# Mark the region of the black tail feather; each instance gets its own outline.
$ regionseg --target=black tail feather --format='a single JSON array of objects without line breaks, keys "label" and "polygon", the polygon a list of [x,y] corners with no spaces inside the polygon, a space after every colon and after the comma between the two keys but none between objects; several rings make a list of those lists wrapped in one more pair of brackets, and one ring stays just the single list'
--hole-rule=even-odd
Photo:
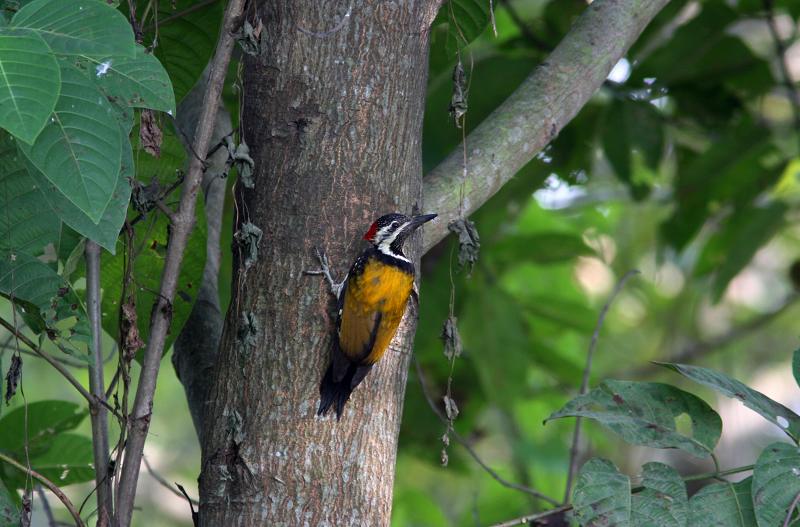
[{"label": "black tail feather", "polygon": [[346,372],[342,379],[337,382],[334,378],[334,364],[332,363],[328,368],[320,384],[320,404],[316,415],[325,416],[332,406],[337,416],[337,420],[340,420],[346,403],[355,387],[362,381],[371,368],[371,365],[363,365],[349,364]]}]

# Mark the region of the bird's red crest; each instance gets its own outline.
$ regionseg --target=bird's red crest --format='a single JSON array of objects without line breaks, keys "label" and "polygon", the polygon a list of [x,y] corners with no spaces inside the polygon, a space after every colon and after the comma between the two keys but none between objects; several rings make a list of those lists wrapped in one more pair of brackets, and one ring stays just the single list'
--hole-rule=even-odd
[{"label": "bird's red crest", "polygon": [[368,231],[367,231],[363,237],[363,239],[368,241],[372,241],[378,229],[378,223],[376,220],[371,226]]}]

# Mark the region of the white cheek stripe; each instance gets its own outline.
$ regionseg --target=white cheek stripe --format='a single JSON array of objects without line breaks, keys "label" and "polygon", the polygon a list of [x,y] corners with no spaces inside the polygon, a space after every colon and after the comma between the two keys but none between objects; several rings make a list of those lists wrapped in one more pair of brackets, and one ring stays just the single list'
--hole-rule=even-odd
[{"label": "white cheek stripe", "polygon": [[[395,240],[398,234],[408,226],[411,222],[406,222],[395,230],[391,235],[391,236],[381,241],[377,248],[382,253],[403,261],[410,263],[410,260],[404,256],[394,253],[391,248],[391,245]],[[388,226],[380,230],[380,234],[382,234],[384,230],[390,228]]]}]

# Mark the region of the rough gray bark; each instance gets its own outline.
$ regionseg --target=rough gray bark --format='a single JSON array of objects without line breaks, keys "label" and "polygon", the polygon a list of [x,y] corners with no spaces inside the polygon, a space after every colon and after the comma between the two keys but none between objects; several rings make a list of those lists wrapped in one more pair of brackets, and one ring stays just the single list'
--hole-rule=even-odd
[{"label": "rough gray bark", "polygon": [[[325,2],[283,0],[259,3],[256,11],[264,25],[268,44],[259,57],[245,57],[243,131],[256,164],[254,189],[237,185],[236,229],[250,222],[264,232],[256,260],[247,270],[244,247],[234,251],[233,297],[225,325],[215,377],[204,422],[200,525],[388,525],[390,516],[396,449],[411,342],[415,327],[415,310],[410,309],[388,353],[356,391],[341,421],[317,418],[318,384],[328,360],[332,322],[332,301],[321,279],[304,275],[303,270],[315,268],[314,246],[324,246],[339,277],[343,277],[354,257],[364,248],[359,238],[376,216],[389,211],[409,211],[421,205],[422,178],[420,145],[427,72],[428,29],[438,6],[438,0],[400,2],[366,1],[347,5]],[[419,238],[408,248],[418,256]]]}]

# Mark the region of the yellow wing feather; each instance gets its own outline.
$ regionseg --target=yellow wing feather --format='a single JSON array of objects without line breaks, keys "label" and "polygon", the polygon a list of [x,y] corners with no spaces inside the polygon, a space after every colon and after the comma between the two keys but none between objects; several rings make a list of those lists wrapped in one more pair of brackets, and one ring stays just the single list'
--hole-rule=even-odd
[{"label": "yellow wing feather", "polygon": [[[413,286],[413,276],[395,267],[383,264],[375,259],[370,259],[365,265],[362,273],[350,279],[345,294],[339,332],[339,344],[342,351],[350,360],[364,364],[374,364],[382,357],[396,332],[405,310],[407,302]],[[375,337],[374,343],[371,349],[366,349],[372,337],[374,331]]]}]

